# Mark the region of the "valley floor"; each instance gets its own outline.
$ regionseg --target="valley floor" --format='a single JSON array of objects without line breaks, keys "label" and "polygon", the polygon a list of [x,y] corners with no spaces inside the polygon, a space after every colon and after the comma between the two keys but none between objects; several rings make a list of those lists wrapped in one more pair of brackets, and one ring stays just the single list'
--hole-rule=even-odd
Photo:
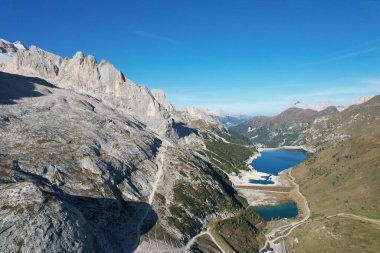
[{"label": "valley floor", "polygon": [[[308,220],[311,213],[306,199],[299,190],[299,187],[291,173],[291,168],[280,173],[279,176],[274,177],[275,184],[271,185],[260,185],[249,183],[249,179],[261,177],[263,173],[258,172],[254,170],[247,171],[243,171],[238,175],[229,175],[229,178],[240,195],[247,199],[250,207],[269,205],[275,205],[279,203],[292,201],[296,202],[299,209],[299,216],[295,219],[284,219],[268,222],[265,230],[267,231],[265,235],[266,240],[265,245],[270,245],[276,252],[285,253],[285,243],[283,238],[296,227]],[[247,161],[248,165],[259,155],[255,154]],[[294,147],[298,149],[300,147]],[[229,252],[227,248],[226,252]]]}]

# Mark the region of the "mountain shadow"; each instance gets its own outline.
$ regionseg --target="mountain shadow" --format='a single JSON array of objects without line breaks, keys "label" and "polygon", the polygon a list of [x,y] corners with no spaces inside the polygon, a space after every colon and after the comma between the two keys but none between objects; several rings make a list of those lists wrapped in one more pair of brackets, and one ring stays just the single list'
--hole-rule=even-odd
[{"label": "mountain shadow", "polygon": [[[22,241],[25,248],[32,248],[36,246],[33,242],[42,243],[39,239],[31,239],[29,234],[25,235],[17,232],[30,225],[30,216],[34,221],[33,226],[49,235],[48,243],[37,246],[48,252],[113,252],[130,253],[135,251],[140,241],[140,236],[152,229],[158,220],[158,215],[147,202],[127,200],[114,196],[92,195],[94,196],[72,194],[64,191],[44,177],[26,170],[16,161],[9,162],[4,155],[0,155],[0,173],[3,177],[0,181],[0,190],[7,192],[16,192],[17,201],[12,197],[3,197],[2,202],[2,217],[4,221],[0,226],[0,240],[4,240],[10,236],[17,239],[9,242],[8,247],[19,247],[18,242]],[[68,243],[68,248],[62,251],[59,245]],[[31,201],[32,194],[36,194],[36,201]]]},{"label": "mountain shadow", "polygon": [[36,86],[39,85],[49,88],[58,88],[50,83],[42,79],[34,77],[30,77],[2,72],[0,70],[0,104],[6,104],[10,105],[12,104],[16,104],[19,99],[26,97],[36,97],[43,96],[44,94],[36,90]]},{"label": "mountain shadow", "polygon": [[172,122],[172,127],[179,137],[182,138],[188,136],[193,133],[198,136],[199,136],[198,130],[194,128],[189,128],[191,127],[186,126],[186,124],[182,122],[175,122],[173,119]]}]

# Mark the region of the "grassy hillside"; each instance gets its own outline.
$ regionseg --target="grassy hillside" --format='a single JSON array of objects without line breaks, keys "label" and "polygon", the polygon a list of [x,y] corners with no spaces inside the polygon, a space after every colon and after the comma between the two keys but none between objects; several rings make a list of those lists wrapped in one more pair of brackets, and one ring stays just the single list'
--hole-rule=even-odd
[{"label": "grassy hillside", "polygon": [[255,213],[251,209],[247,209],[242,211],[237,215],[231,218],[220,221],[215,224],[212,229],[212,233],[218,242],[219,243],[224,246],[225,250],[228,252],[236,252],[243,253],[258,252],[260,245],[262,245],[265,240],[263,235],[260,232],[264,226],[264,221]]},{"label": "grassy hillside", "polygon": [[318,151],[293,170],[293,174],[300,186],[301,191],[306,197],[312,212],[312,217],[311,221],[296,228],[287,241],[288,252],[380,252],[380,245],[378,241],[380,234],[380,226],[374,222],[359,220],[354,217],[330,217],[340,213],[352,214],[371,219],[380,219],[380,117],[380,97],[376,97],[360,106],[354,106],[336,115],[326,122],[322,137],[323,141],[316,142],[322,145]]},{"label": "grassy hillside", "polygon": [[293,173],[296,177],[300,185],[302,191],[308,199],[313,212],[326,215],[335,214],[339,212],[343,212],[352,213],[365,216],[372,218],[380,218],[380,157],[379,159],[380,149],[379,144],[374,140],[370,140],[363,137],[356,139],[349,139],[338,144],[329,146],[321,150],[311,157],[304,163],[296,168]]},{"label": "grassy hillside", "polygon": [[[219,222],[215,225],[218,228],[222,228],[221,234],[228,233],[233,234],[236,230],[236,224],[241,224],[241,228],[239,234],[248,243],[240,245],[239,252],[251,252],[250,250],[258,247],[258,242],[256,236],[261,233],[261,228],[254,226],[260,221],[257,215],[252,212],[245,213],[245,209],[248,205],[247,201],[237,194],[236,190],[232,186],[226,173],[239,173],[240,170],[248,170],[249,168],[245,162],[256,150],[247,138],[238,134],[231,134],[219,125],[213,124],[204,120],[196,120],[190,123],[199,129],[206,148],[197,150],[197,153],[209,159],[210,163],[205,162],[200,156],[198,160],[203,162],[203,166],[194,166],[191,164],[183,165],[184,169],[180,172],[183,176],[191,178],[191,180],[177,180],[173,192],[173,200],[169,208],[170,213],[169,224],[175,227],[185,235],[193,236],[201,231],[203,225],[198,222],[213,214],[222,213],[229,216],[234,215],[230,219]],[[194,167],[201,167],[203,171],[196,174],[192,171]],[[225,237],[234,244],[241,239]],[[198,245],[198,250],[203,247]]]},{"label": "grassy hillside", "polygon": [[[239,196],[229,180],[226,173],[237,172],[241,169],[249,169],[244,161],[247,160],[254,150],[245,137],[237,135],[231,135],[222,127],[213,123],[198,119],[192,122],[192,126],[196,126],[200,131],[205,147],[197,146],[197,152],[193,152],[194,159],[190,159],[194,163],[188,163],[189,159],[184,157],[180,159],[182,163],[176,166],[179,173],[178,177],[183,179],[177,179],[173,187],[173,197],[168,210],[170,214],[168,218],[169,224],[179,230],[182,234],[186,235],[185,241],[198,233],[202,230],[204,221],[210,218],[216,218],[219,214],[230,215],[244,209],[248,204],[245,199]],[[163,205],[166,200],[162,200]]]},{"label": "grassy hillside", "polygon": [[[219,214],[234,213],[244,208],[247,204],[246,200],[239,196],[224,173],[214,165],[204,160],[200,157],[194,154],[194,163],[184,163],[179,166],[174,164],[172,165],[181,171],[179,173],[181,177],[176,180],[173,186],[173,195],[168,210],[170,213],[168,220],[169,224],[179,230],[182,234],[186,235],[187,239],[195,235],[200,232],[203,226],[202,222],[209,216],[215,216]],[[160,202],[166,210],[166,201],[163,198]],[[182,161],[188,161],[184,157]]]},{"label": "grassy hillside", "polygon": [[236,133],[230,133],[230,134],[219,131],[214,131],[213,133],[207,132],[202,133],[203,137],[205,141],[206,149],[206,155],[210,158],[211,162],[223,171],[227,173],[239,173],[240,170],[247,170],[248,168],[246,162],[253,153],[257,151],[251,144],[248,139]]},{"label": "grassy hillside", "polygon": [[341,136],[344,136],[343,140],[332,140],[293,171],[301,187],[302,192],[305,194],[310,203],[313,212],[329,215],[339,212],[346,212],[361,215],[372,218],[380,218],[380,183],[380,109],[374,101],[364,105],[350,108],[334,117],[328,123],[335,125],[335,131],[339,131]]},{"label": "grassy hillside", "polygon": [[297,227],[289,237],[286,244],[286,248],[288,253],[306,252],[311,253],[329,252],[334,253],[359,253],[357,252],[370,253],[379,252],[380,246],[380,230],[379,225],[369,223],[353,219],[351,219],[336,217],[337,218],[326,219],[310,223]]}]

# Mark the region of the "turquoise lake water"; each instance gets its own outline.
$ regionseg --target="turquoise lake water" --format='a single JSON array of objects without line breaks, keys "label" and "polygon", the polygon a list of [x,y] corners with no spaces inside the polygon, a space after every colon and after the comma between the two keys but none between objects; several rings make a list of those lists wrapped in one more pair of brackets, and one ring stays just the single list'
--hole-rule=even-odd
[{"label": "turquoise lake water", "polygon": [[[267,173],[267,176],[262,176],[261,179],[252,179],[248,182],[255,184],[270,185],[275,183],[271,179],[272,175],[277,176],[280,172],[284,170],[292,167],[296,165],[305,160],[307,156],[307,152],[303,150],[297,149],[277,149],[279,150],[264,151],[260,152],[261,156],[254,160],[253,160],[251,164],[254,169],[260,172]],[[295,218],[298,214],[298,209],[296,203],[292,202],[287,202],[272,206],[266,206],[256,207],[252,209],[261,216],[265,221],[269,221],[273,219],[280,218]]]},{"label": "turquoise lake water", "polygon": [[260,172],[263,172],[272,175],[278,175],[278,173],[284,170],[292,167],[303,161],[307,156],[307,152],[303,150],[297,149],[277,149],[279,150],[267,151],[260,151],[261,156],[254,160],[253,160],[251,164],[254,169]]},{"label": "turquoise lake water", "polygon": [[267,176],[262,176],[261,179],[257,180],[258,179],[251,179],[250,178],[249,183],[257,184],[261,184],[266,185],[274,184],[275,183],[271,180],[269,179],[271,179],[271,175]]},{"label": "turquoise lake water", "polygon": [[293,218],[297,216],[298,214],[298,209],[296,203],[292,202],[287,202],[272,206],[264,206],[251,208],[266,221],[270,221],[274,219],[289,218]]}]

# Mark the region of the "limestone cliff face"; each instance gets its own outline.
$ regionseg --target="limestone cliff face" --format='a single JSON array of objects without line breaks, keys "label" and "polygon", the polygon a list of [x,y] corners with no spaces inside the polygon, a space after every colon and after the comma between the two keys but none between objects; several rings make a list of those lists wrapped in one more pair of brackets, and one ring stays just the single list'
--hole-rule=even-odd
[{"label": "limestone cliff face", "polygon": [[40,49],[35,46],[31,46],[28,50],[18,50],[13,56],[13,62],[16,69],[20,72],[30,73],[45,78],[52,78],[56,77],[59,73],[59,66],[62,61],[61,57],[57,56],[53,54]]},{"label": "limestone cliff face", "polygon": [[115,68],[112,64],[105,60],[103,60],[98,64],[93,56],[84,57],[83,53],[79,52],[71,59],[65,58],[60,66],[60,72],[58,76],[58,83],[66,87],[78,90],[87,93],[104,100],[113,106],[127,111],[143,121],[149,118],[165,119],[169,118],[169,114],[167,110],[152,94],[146,87],[137,85],[126,79],[122,73]]},{"label": "limestone cliff face", "polygon": [[151,92],[154,97],[167,111],[171,112],[175,110],[175,108],[173,106],[167,99],[164,92],[162,90],[156,89],[152,89]]},{"label": "limestone cliff face", "polygon": [[25,50],[25,48],[20,41],[17,41],[13,43],[11,43],[5,40],[1,39],[0,40],[0,53],[7,54],[13,54],[20,50]]},{"label": "limestone cliff face", "polygon": [[217,118],[209,114],[204,111],[194,107],[187,107],[180,111],[187,120],[186,121],[190,122],[194,121],[201,120],[208,123],[217,125],[220,124]]},{"label": "limestone cliff face", "polygon": [[33,46],[26,48],[19,44],[0,41],[0,192],[0,252],[99,252],[166,251],[187,252],[186,242],[200,231],[206,221],[239,210],[241,204],[226,178],[200,153],[204,148],[203,141],[197,129],[186,124],[187,114],[176,112],[161,91],[151,91],[128,80],[113,65],[106,61],[96,62],[95,58],[78,53],[72,58],[63,58]]},{"label": "limestone cliff face", "polygon": [[34,46],[27,48],[20,49],[13,44],[2,40],[0,46],[1,50],[7,53],[12,57],[12,60],[8,60],[4,67],[4,59],[2,69],[15,73],[41,77],[50,81],[59,87],[73,90],[93,96],[100,99],[111,107],[116,108],[134,116],[140,121],[162,134],[169,132],[171,124],[170,111],[174,110],[173,106],[167,101],[163,92],[158,90],[150,91],[147,87],[138,85],[126,79],[124,75],[109,62],[103,59],[99,64],[92,55],[84,56],[83,52],[78,52],[71,58],[62,58],[54,54],[45,51]]}]

